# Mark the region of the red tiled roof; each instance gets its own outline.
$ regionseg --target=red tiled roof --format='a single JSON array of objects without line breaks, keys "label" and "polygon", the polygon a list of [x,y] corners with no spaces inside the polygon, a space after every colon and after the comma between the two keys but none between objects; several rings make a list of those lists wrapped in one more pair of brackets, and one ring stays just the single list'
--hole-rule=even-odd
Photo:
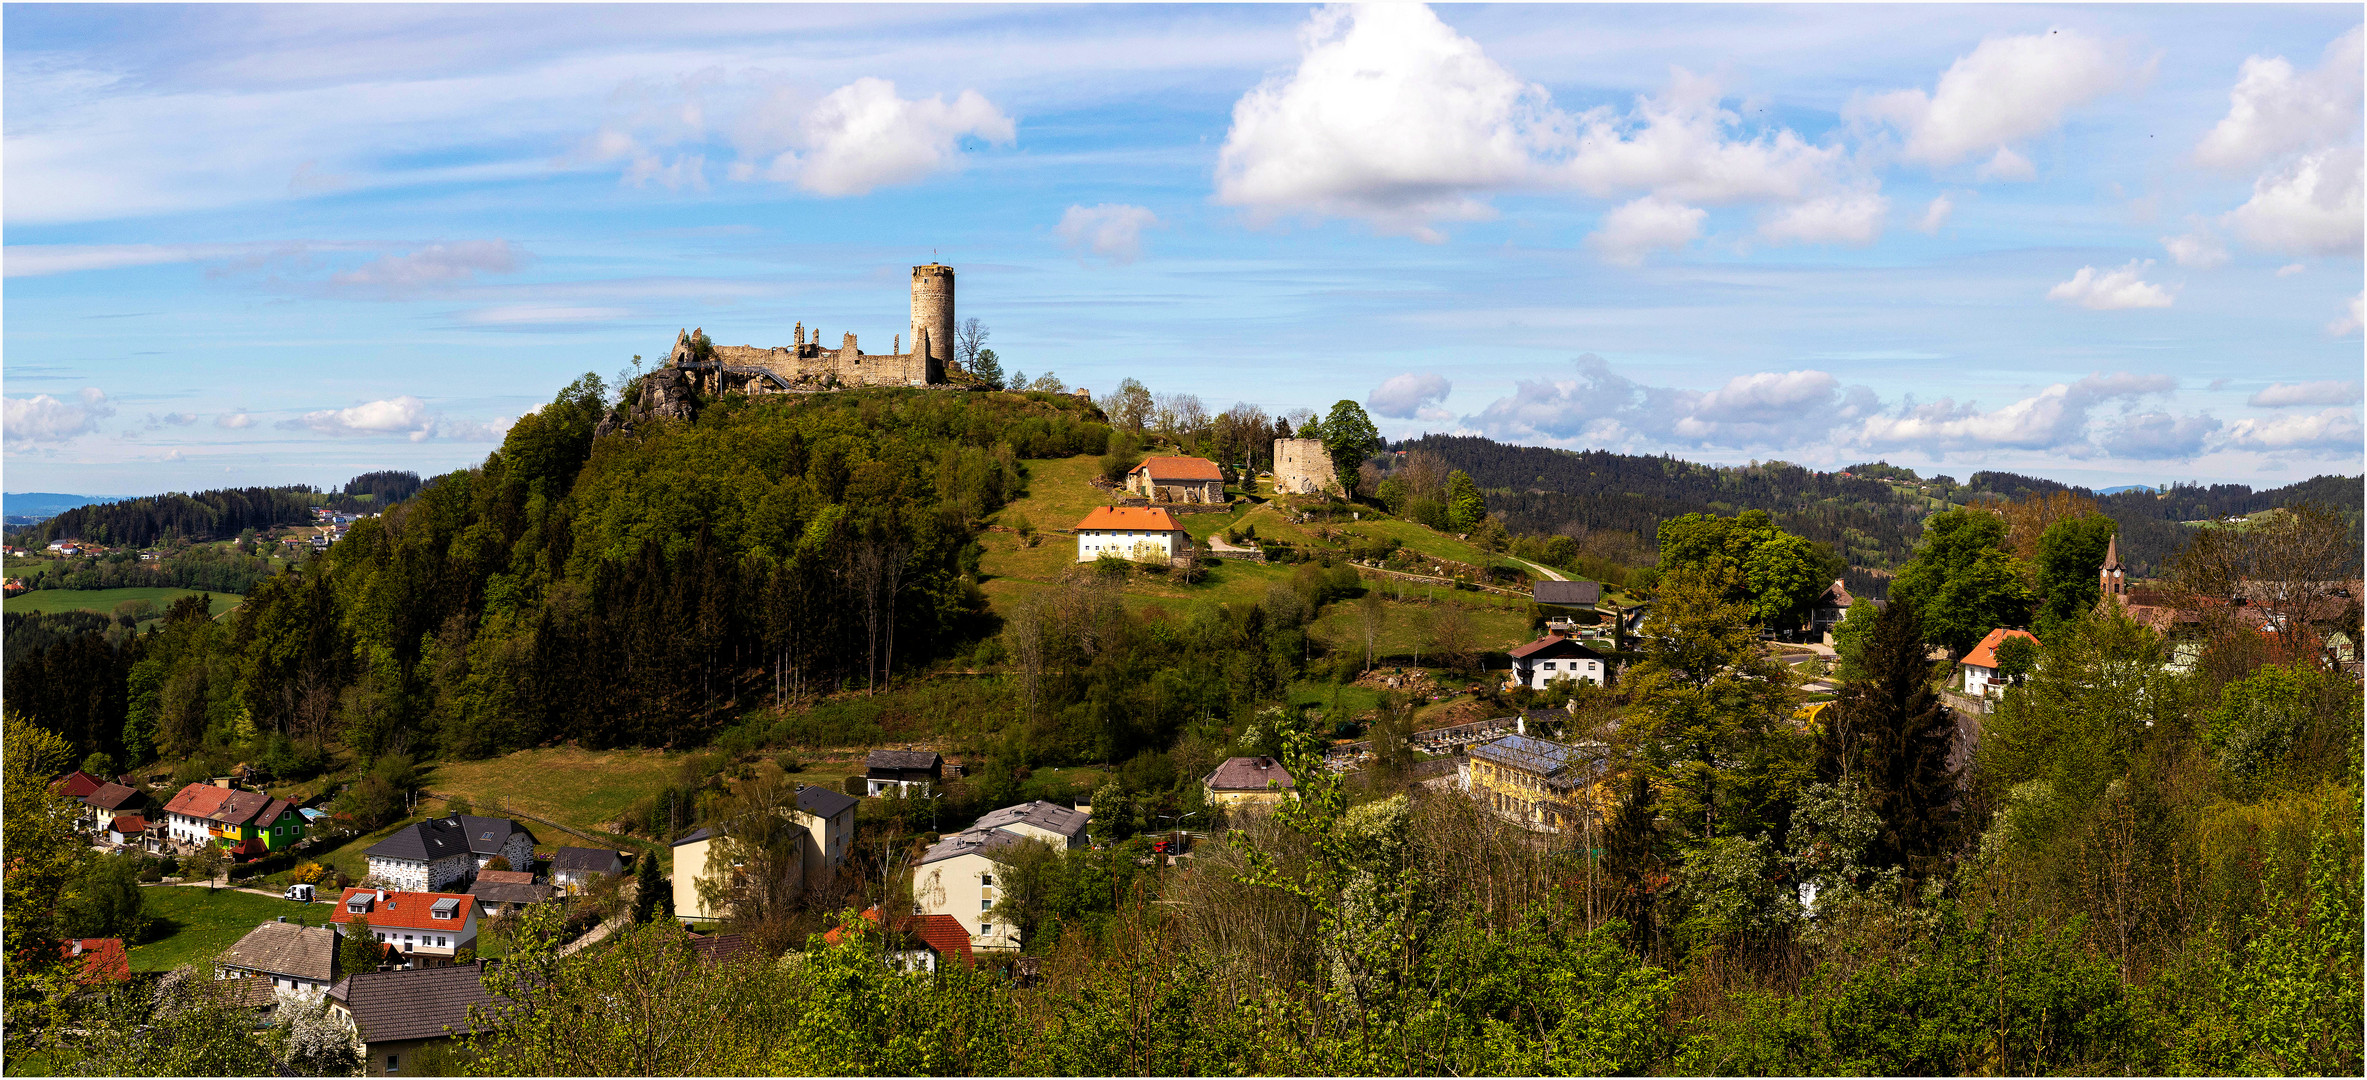
[{"label": "red tiled roof", "polygon": [[1182,532],[1181,527],[1166,509],[1155,507],[1104,507],[1095,508],[1074,527],[1078,530],[1098,529],[1142,532],[1157,531]]},{"label": "red tiled roof", "polygon": [[1967,665],[1994,669],[1999,666],[1996,651],[1997,647],[2011,637],[2027,638],[2035,644],[2039,640],[2028,631],[1999,628],[1992,630],[1962,662]]},{"label": "red tiled roof", "polygon": [[1222,472],[1216,464],[1204,458],[1180,456],[1155,456],[1146,458],[1132,471],[1147,472],[1153,480],[1222,481]]},{"label": "red tiled roof", "polygon": [[[908,915],[899,919],[896,929],[910,934],[928,948],[946,958],[958,958],[966,966],[975,966],[967,930],[954,916],[943,914]],[[881,908],[876,904],[862,911],[862,916],[876,925],[882,922]],[[824,935],[827,942],[835,944],[842,940],[840,930],[834,927]]]},{"label": "red tiled roof", "polygon": [[[374,902],[363,916],[373,929],[402,929],[458,931],[466,926],[470,912],[474,910],[476,898],[468,894],[429,892],[401,892],[388,890],[384,902]],[[333,923],[350,923],[355,916],[348,911],[348,902],[357,894],[368,894],[374,897],[378,890],[350,886],[341,895],[331,919]],[[443,898],[457,901],[454,919],[435,919],[431,912],[432,906]]]},{"label": "red tiled roof", "polygon": [[89,985],[126,981],[131,976],[124,942],[118,938],[86,938],[82,939],[68,939],[61,943],[61,954],[70,961],[79,958],[80,971],[76,981]]},{"label": "red tiled roof", "polygon": [[231,794],[230,790],[203,783],[193,783],[186,786],[168,802],[166,810],[171,813],[200,818],[208,818],[220,809]]},{"label": "red tiled roof", "polygon": [[76,770],[59,779],[52,787],[69,798],[83,799],[99,788],[105,782],[80,770]]},{"label": "red tiled roof", "polygon": [[125,835],[137,835],[143,833],[146,828],[146,822],[142,815],[136,814],[128,814],[115,817],[110,826],[113,831]]}]

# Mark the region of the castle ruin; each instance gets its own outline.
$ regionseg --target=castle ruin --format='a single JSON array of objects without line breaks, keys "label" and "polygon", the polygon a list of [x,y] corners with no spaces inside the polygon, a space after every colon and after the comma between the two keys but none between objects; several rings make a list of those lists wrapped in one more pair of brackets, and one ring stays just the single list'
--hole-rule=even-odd
[{"label": "castle ruin", "polygon": [[1283,494],[1314,494],[1326,492],[1336,495],[1344,494],[1332,457],[1322,441],[1314,439],[1285,438],[1274,440],[1273,472],[1275,492]]},{"label": "castle ruin", "polygon": [[912,268],[910,350],[905,352],[901,334],[890,354],[868,354],[860,350],[855,333],[845,333],[839,346],[825,349],[818,327],[809,342],[803,322],[796,324],[791,347],[713,346],[709,355],[699,357],[693,343],[704,331],[681,331],[664,364],[689,376],[698,391],[709,394],[724,391],[771,393],[827,390],[858,387],[944,385],[953,354],[955,317],[953,268],[935,263]]}]

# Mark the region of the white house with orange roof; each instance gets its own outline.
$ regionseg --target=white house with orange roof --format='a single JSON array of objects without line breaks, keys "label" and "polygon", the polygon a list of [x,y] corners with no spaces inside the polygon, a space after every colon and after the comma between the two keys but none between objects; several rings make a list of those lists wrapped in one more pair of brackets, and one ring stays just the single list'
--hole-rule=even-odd
[{"label": "white house with orange roof", "polygon": [[458,950],[476,945],[478,908],[475,897],[467,894],[398,891],[353,887],[345,890],[330,921],[342,936],[352,933],[358,924],[366,924],[373,939],[396,948],[411,967],[434,966],[452,963]]},{"label": "white house with orange roof", "polygon": [[1105,507],[1095,508],[1074,527],[1078,542],[1077,562],[1092,562],[1106,555],[1141,562],[1160,562],[1172,559],[1189,551],[1191,544],[1189,536],[1167,510],[1157,507]]},{"label": "white house with orange roof", "polygon": [[1976,696],[1987,696],[1993,693],[2001,693],[2005,685],[1998,675],[1999,661],[1996,650],[2006,641],[2016,637],[2028,639],[2034,644],[2039,643],[2034,635],[2024,630],[1999,628],[1991,631],[1963,660],[1965,694]]}]

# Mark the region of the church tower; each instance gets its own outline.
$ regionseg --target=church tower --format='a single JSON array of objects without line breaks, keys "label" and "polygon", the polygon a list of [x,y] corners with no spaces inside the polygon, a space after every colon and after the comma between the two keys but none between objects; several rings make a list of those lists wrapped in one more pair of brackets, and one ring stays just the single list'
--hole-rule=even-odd
[{"label": "church tower", "polygon": [[2117,535],[2108,541],[2108,548],[2105,561],[2100,571],[2100,587],[2102,595],[2106,597],[2124,597],[2128,594],[2124,570],[2117,554]]}]

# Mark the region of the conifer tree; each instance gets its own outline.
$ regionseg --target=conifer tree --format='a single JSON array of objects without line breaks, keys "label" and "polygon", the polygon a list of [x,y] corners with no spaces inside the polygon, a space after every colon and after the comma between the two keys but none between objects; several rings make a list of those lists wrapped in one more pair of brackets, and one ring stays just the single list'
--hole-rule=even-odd
[{"label": "conifer tree", "polygon": [[1862,649],[1862,676],[1847,683],[1828,713],[1820,744],[1820,763],[1828,778],[1860,786],[1866,794],[1868,807],[1882,820],[1882,831],[1868,850],[1871,864],[1902,866],[1911,878],[1920,877],[1940,850],[1957,791],[1957,775],[1949,760],[1956,725],[1933,689],[1920,615],[1912,603],[1894,598],[1875,619]]},{"label": "conifer tree", "polygon": [[634,923],[648,923],[655,917],[661,887],[656,865],[656,855],[645,852],[638,856],[632,914]]}]

